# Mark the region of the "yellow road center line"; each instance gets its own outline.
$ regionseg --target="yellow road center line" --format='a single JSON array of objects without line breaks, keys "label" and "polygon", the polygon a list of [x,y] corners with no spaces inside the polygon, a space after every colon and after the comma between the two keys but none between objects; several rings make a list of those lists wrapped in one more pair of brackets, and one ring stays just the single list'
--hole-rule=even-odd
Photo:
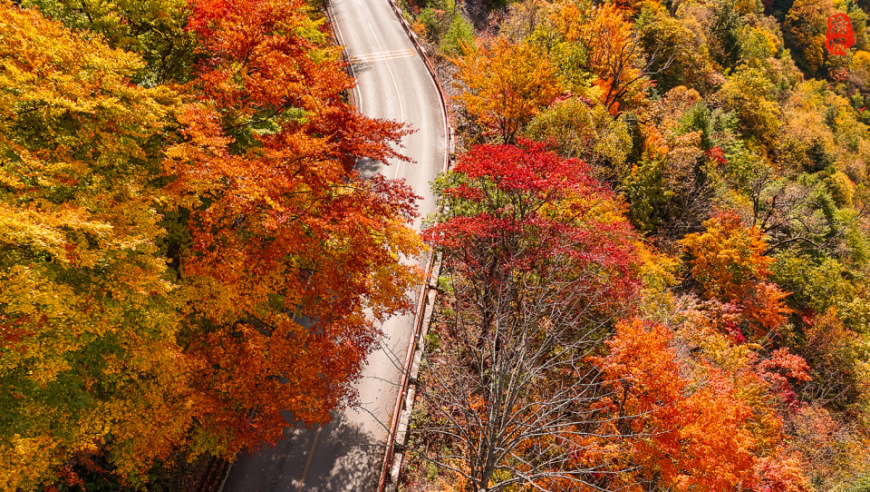
[{"label": "yellow road center line", "polygon": [[367,63],[392,59],[411,57],[416,56],[416,51],[413,49],[407,49],[405,50],[401,50],[366,54],[362,55],[352,56],[350,58],[351,63],[357,64],[362,63]]}]

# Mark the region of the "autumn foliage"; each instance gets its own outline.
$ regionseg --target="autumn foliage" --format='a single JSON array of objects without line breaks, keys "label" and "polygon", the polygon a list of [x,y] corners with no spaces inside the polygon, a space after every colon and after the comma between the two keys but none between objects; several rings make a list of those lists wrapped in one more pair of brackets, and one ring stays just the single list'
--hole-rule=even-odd
[{"label": "autumn foliage", "polygon": [[[164,170],[174,178],[167,188],[181,204],[190,208],[189,247],[182,259],[182,277],[189,286],[186,317],[195,328],[188,350],[208,362],[196,379],[215,410],[201,421],[209,433],[227,436],[226,453],[277,438],[285,424],[281,411],[288,410],[305,422],[327,422],[329,411],[352,398],[347,383],[353,380],[378,334],[372,323],[407,307],[404,290],[415,281],[415,271],[397,264],[397,257],[419,253],[419,243],[406,224],[414,217],[414,196],[405,185],[378,177],[363,180],[352,168],[361,156],[383,161],[398,155],[387,144],[404,134],[398,124],[364,118],[341,98],[354,82],[343,72],[335,49],[319,47],[324,37],[301,3],[244,1],[197,4],[188,26],[201,37],[198,77],[192,84],[201,97],[180,109],[179,120],[185,140],[169,147]],[[371,307],[373,318],[363,313]]]},{"label": "autumn foliage", "polygon": [[[380,336],[377,323],[412,308],[406,292],[421,276],[407,261],[429,246],[442,256],[441,278],[405,454],[406,490],[497,490],[861,492],[870,485],[870,265],[867,185],[870,180],[870,42],[866,2],[714,0],[679,2],[620,0],[518,0],[472,22],[463,16],[487,10],[478,1],[410,1],[416,33],[442,49],[437,73],[453,78],[457,163],[433,184],[440,211],[426,220],[422,238],[411,230],[417,198],[403,182],[357,174],[358,159],[402,160],[400,141],[412,128],[362,116],[346,99],[354,84],[314,2],[298,0],[0,0],[0,490],[148,489],[147,478],[167,460],[232,456],[278,439],[286,427],[285,412],[306,424],[325,423],[331,411],[356,402],[352,384]],[[824,50],[825,21],[831,15],[849,15],[856,44],[842,57]]]},{"label": "autumn foliage", "polygon": [[[619,408],[622,414],[634,416],[614,428],[628,435],[638,434],[642,437],[630,438],[631,457],[642,465],[642,474],[659,475],[663,484],[682,490],[699,489],[713,491],[726,491],[738,488],[750,489],[758,484],[755,472],[757,443],[750,431],[753,408],[739,398],[731,376],[713,367],[687,367],[675,351],[674,336],[666,326],[635,320],[620,323],[615,337],[607,342],[611,356],[601,359],[602,368],[613,382],[614,396],[611,404]],[[640,476],[631,479],[641,481]]]},{"label": "autumn foliage", "polygon": [[161,135],[178,94],[165,88],[146,89],[129,84],[128,78],[143,65],[137,57],[76,35],[32,10],[19,10],[6,3],[0,4],[0,95],[0,284],[0,433],[0,489],[33,489],[52,474],[53,468],[77,454],[93,454],[110,441],[114,450],[112,462],[123,473],[133,472],[170,452],[173,442],[183,439],[193,417],[190,405],[197,401],[187,385],[198,360],[185,358],[176,337],[181,320],[171,305],[173,288],[157,240],[166,233],[154,208],[156,201],[167,200],[167,193],[152,185],[162,157],[149,143]]},{"label": "autumn foliage", "polygon": [[463,56],[455,59],[459,71],[458,78],[467,89],[459,96],[469,115],[476,119],[503,143],[514,144],[521,129],[544,107],[550,104],[561,93],[561,87],[555,75],[555,67],[529,44],[516,45],[502,39],[498,39],[491,42],[478,42],[475,46],[463,46]]},{"label": "autumn foliage", "polygon": [[[418,272],[399,260],[420,253],[422,245],[410,228],[416,198],[402,182],[360,176],[352,169],[357,159],[399,157],[392,145],[407,131],[394,123],[363,118],[342,96],[354,84],[341,67],[337,49],[328,47],[324,28],[303,1],[196,1],[178,12],[198,46],[171,45],[189,55],[190,81],[179,75],[170,86],[158,85],[143,72],[164,70],[107,43],[147,50],[152,44],[131,42],[106,30],[106,37],[70,30],[33,9],[0,2],[0,360],[0,489],[29,491],[58,480],[81,484],[80,473],[92,473],[134,483],[156,462],[174,454],[232,457],[242,448],[255,448],[280,436],[286,425],[284,410],[306,423],[328,422],[330,411],[355,401],[351,385],[380,335],[375,323],[410,307],[405,291],[418,280]],[[99,15],[124,15],[125,9],[107,3]],[[121,29],[108,21],[91,24],[90,28]],[[63,19],[65,9],[43,6]]]},{"label": "autumn foliage", "polygon": [[557,157],[544,145],[525,141],[519,146],[495,145],[473,147],[435,187],[445,209],[423,235],[443,256],[451,289],[439,335],[444,345],[431,356],[424,406],[433,423],[420,428],[421,438],[438,443],[424,458],[451,471],[465,490],[502,489],[517,483],[532,483],[546,490],[643,490],[643,484],[683,490],[806,490],[799,457],[785,445],[781,412],[796,405],[796,386],[811,380],[806,360],[784,348],[767,351],[741,337],[743,326],[780,327],[785,307],[777,305],[775,325],[760,317],[751,302],[764,294],[726,298],[725,292],[764,291],[769,272],[763,239],[733,216],[710,220],[707,233],[684,242],[695,255],[710,254],[709,263],[695,262],[712,298],[682,311],[673,327],[636,317],[644,308],[632,298],[645,287],[638,276],[644,256],[614,196],[591,177],[586,163]]},{"label": "autumn foliage", "polygon": [[562,258],[570,263],[567,267],[572,274],[578,275],[592,267],[597,273],[588,280],[596,284],[588,286],[602,303],[624,299],[635,288],[633,232],[621,214],[621,205],[613,199],[612,194],[593,179],[586,164],[576,159],[563,159],[550,152],[546,145],[523,140],[519,145],[488,145],[476,147],[462,157],[453,170],[436,184],[447,210],[437,223],[424,231],[423,237],[431,244],[446,251],[453,268],[465,277],[487,283],[497,283],[512,269],[545,273],[552,258]]},{"label": "autumn foliage", "polygon": [[615,113],[622,109],[634,107],[640,102],[644,90],[649,84],[649,80],[643,72],[643,54],[638,45],[639,41],[626,18],[627,12],[612,3],[607,3],[590,10],[581,9],[576,5],[566,3],[556,8],[553,13],[553,23],[569,42],[579,42],[588,49],[588,68],[597,78],[594,83],[600,89],[600,101],[608,110]]},{"label": "autumn foliage", "polygon": [[689,234],[680,243],[692,257],[692,276],[703,286],[705,294],[720,301],[739,305],[746,319],[753,323],[755,331],[766,333],[783,325],[790,310],[783,301],[789,295],[767,280],[771,272],[769,268],[774,259],[766,255],[767,246],[758,229],[745,227],[738,216],[732,213],[725,213],[704,223],[706,230],[703,234]]},{"label": "autumn foliage", "polygon": [[755,228],[746,228],[737,214],[727,213],[705,222],[706,231],[702,234],[690,234],[680,242],[692,256],[692,276],[704,287],[706,295],[728,301],[738,299],[756,282],[770,275],[769,266],[774,260],[765,255],[766,245],[759,230]]},{"label": "autumn foliage", "polygon": [[[482,25],[462,57],[451,56],[441,69],[457,78],[457,143],[465,145],[456,169],[471,163],[487,171],[449,176],[435,185],[446,206],[426,238],[444,253],[443,304],[433,338],[429,374],[420,391],[443,395],[474,394],[473,405],[440,406],[428,393],[417,420],[420,427],[407,489],[508,490],[515,486],[548,490],[750,490],[759,491],[864,490],[870,482],[867,346],[870,282],[867,201],[870,110],[870,48],[867,5],[851,2],[709,0],[704,2],[532,0],[512,2]],[[583,288],[561,293],[559,282],[547,283],[562,310],[552,316],[548,334],[499,340],[491,333],[515,333],[516,321],[539,307],[540,289],[563,264],[557,243],[573,244],[571,216],[609,235],[601,244],[626,245],[618,240],[623,215],[638,232],[632,248],[607,251],[597,259],[629,258],[634,276],[629,290],[607,273],[586,281],[607,321],[580,329],[589,345],[564,343],[565,318]],[[481,473],[485,446],[447,436],[433,423],[464,421],[468,429],[499,428],[499,417],[514,410],[480,395],[500,394],[487,363],[505,362],[511,381],[535,380],[534,387],[521,391],[535,412],[502,429],[520,441],[489,476]],[[605,212],[574,215],[561,165],[537,177],[553,193],[554,204],[525,182],[526,175],[501,161],[529,162],[529,155],[498,144],[516,141],[527,151],[535,148],[523,138],[545,141],[560,158],[582,157],[591,188],[614,190]],[[571,347],[570,370],[548,372],[526,355],[524,341],[549,338]],[[855,44],[844,56],[832,56],[824,50],[825,19],[849,16]],[[594,388],[577,395],[565,421],[546,419],[547,409],[561,408],[555,391],[577,388],[592,366],[599,371]],[[518,75],[535,66],[550,89],[525,92],[496,69],[510,65]],[[538,196],[529,221],[514,219],[514,204]],[[529,110],[521,115],[502,103],[515,94]],[[534,192],[519,199],[504,181]],[[528,421],[541,425],[537,436],[521,430]],[[499,131],[499,117],[511,122],[510,132]],[[426,10],[409,12],[425,26]],[[486,350],[488,355],[470,363],[465,357]],[[498,52],[516,54],[498,65]],[[581,194],[581,203],[603,203]],[[506,316],[515,305],[524,315]]]},{"label": "autumn foliage", "polygon": [[601,462],[575,462],[571,457],[573,442],[595,440],[599,431],[585,428],[578,418],[607,418],[610,411],[600,405],[602,384],[587,358],[607,335],[608,320],[624,311],[638,286],[636,238],[612,193],[591,178],[588,166],[579,160],[559,158],[542,144],[522,140],[521,145],[489,145],[472,148],[435,186],[443,210],[435,224],[423,231],[425,239],[441,253],[450,277],[452,313],[441,336],[449,338],[426,377],[430,384],[424,396],[435,420],[444,424],[425,427],[429,439],[444,440],[444,451],[434,450],[430,459],[456,471],[468,491],[532,482],[541,487],[579,487],[609,465]]}]

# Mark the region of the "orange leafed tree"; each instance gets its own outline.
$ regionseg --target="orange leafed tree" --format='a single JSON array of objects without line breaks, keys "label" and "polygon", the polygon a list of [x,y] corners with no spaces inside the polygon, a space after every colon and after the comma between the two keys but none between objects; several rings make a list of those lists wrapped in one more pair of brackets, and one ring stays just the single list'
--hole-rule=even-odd
[{"label": "orange leafed tree", "polygon": [[282,435],[285,409],[305,423],[326,422],[332,409],[353,400],[351,385],[379,336],[376,322],[409,307],[406,290],[419,279],[418,271],[402,262],[423,250],[411,227],[416,198],[404,184],[377,177],[364,179],[352,169],[358,158],[385,160],[398,156],[392,147],[406,132],[398,124],[365,118],[343,100],[343,91],[353,86],[319,22],[313,20],[304,1],[192,1],[188,30],[198,44],[194,77],[183,86],[144,88],[131,83],[149,70],[139,56],[106,46],[92,34],[75,33],[29,9],[0,1],[0,385],[0,490],[34,490],[64,474],[72,481],[81,464],[105,463],[98,473],[129,481],[178,449],[230,457],[243,447],[254,447]]},{"label": "orange leafed tree", "polygon": [[736,488],[751,488],[757,483],[754,471],[757,459],[754,454],[755,440],[748,428],[753,409],[735,396],[737,391],[726,374],[709,367],[694,375],[679,359],[672,345],[674,338],[666,326],[635,320],[620,323],[615,337],[607,342],[610,354],[600,359],[605,378],[613,388],[613,404],[624,418],[615,427],[618,432],[626,435],[631,451],[629,459],[642,466],[628,483],[646,481],[656,477],[665,485],[682,490],[730,491]]},{"label": "orange leafed tree", "polygon": [[792,450],[776,407],[791,390],[790,381],[805,381],[809,379],[806,362],[786,349],[778,349],[762,360],[745,345],[730,345],[719,331],[705,329],[703,320],[695,316],[675,333],[657,323],[637,320],[621,321],[613,338],[606,342],[610,353],[597,359],[613,389],[611,405],[626,417],[612,426],[620,438],[611,440],[612,445],[630,448],[619,456],[623,466],[638,465],[637,473],[621,478],[620,485],[629,488],[650,482],[680,490],[732,491],[738,488],[747,490],[796,492],[808,490],[802,462]]},{"label": "orange leafed tree", "polygon": [[550,64],[545,54],[538,52],[528,43],[514,44],[502,37],[489,42],[477,40],[475,47],[465,45],[463,56],[453,60],[459,70],[457,77],[467,88],[459,97],[468,113],[496,135],[502,143],[513,144],[519,132],[543,108],[550,104],[562,90],[556,76],[556,68]]},{"label": "orange leafed tree", "polygon": [[295,418],[310,423],[328,421],[328,412],[353,399],[350,383],[357,377],[365,357],[380,335],[374,323],[409,307],[406,290],[418,280],[417,269],[401,264],[400,258],[421,253],[421,244],[409,225],[415,214],[414,196],[406,185],[379,177],[364,179],[352,169],[360,157],[382,160],[398,156],[390,145],[406,133],[398,124],[365,118],[343,100],[342,93],[354,85],[341,66],[337,49],[325,47],[324,26],[311,19],[304,0],[196,0],[189,26],[199,37],[201,58],[191,90],[198,96],[177,114],[186,140],[168,149],[165,170],[172,180],[168,187],[181,207],[189,211],[189,246],[180,253],[189,353],[205,362],[196,382],[208,403],[200,419],[203,448],[230,455],[242,448],[277,438],[286,424],[281,411],[290,410]]},{"label": "orange leafed tree", "polygon": [[743,313],[757,331],[766,332],[784,324],[789,311],[783,300],[789,295],[781,291],[776,285],[766,281],[770,273],[769,267],[775,259],[765,255],[767,246],[761,232],[755,227],[747,228],[736,214],[727,212],[704,222],[706,232],[687,235],[680,243],[691,256],[692,277],[701,284],[707,296],[725,302],[736,303],[742,307]]},{"label": "orange leafed tree", "polygon": [[683,320],[676,328],[671,347],[687,370],[681,371],[695,381],[706,381],[709,374],[720,375],[733,387],[732,397],[739,405],[751,410],[741,428],[751,435],[753,459],[752,463],[754,490],[765,491],[804,491],[809,489],[803,474],[807,471],[805,461],[794,451],[791,432],[788,428],[792,413],[801,406],[793,385],[810,382],[809,367],[804,359],[785,348],[762,351],[759,344],[742,343],[742,335],[735,340],[734,328],[743,315],[739,306],[714,300],[700,303],[682,312]]},{"label": "orange leafed tree", "polygon": [[[551,21],[568,41],[580,43],[587,48],[588,57],[587,68],[598,77],[595,83],[601,90],[601,102],[614,114],[625,108],[637,106],[645,99],[644,91],[651,85],[645,70],[659,54],[655,53],[648,60],[631,25],[625,17],[626,11],[608,2],[589,11],[580,9],[577,5],[569,3],[557,6],[551,13]],[[669,63],[665,62],[660,69],[666,69]]]}]

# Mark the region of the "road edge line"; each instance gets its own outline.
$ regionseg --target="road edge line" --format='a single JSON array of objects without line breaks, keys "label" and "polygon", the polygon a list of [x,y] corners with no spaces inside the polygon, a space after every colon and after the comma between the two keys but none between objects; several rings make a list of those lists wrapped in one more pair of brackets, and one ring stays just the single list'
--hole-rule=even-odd
[{"label": "road edge line", "polygon": [[[385,492],[389,475],[395,490],[405,455],[396,452],[396,439],[403,409],[409,415],[413,408],[415,398],[408,398],[410,374],[418,345],[421,351],[425,348],[425,341],[421,339],[428,331],[431,314],[434,310],[435,296],[431,298],[432,309],[427,317],[425,313],[430,291],[438,292],[431,285],[431,277],[436,261],[440,275],[441,264],[440,259],[436,259],[434,253],[430,257],[425,268],[426,272],[426,283],[421,287],[420,299],[415,316],[414,329],[402,373],[402,380],[395,405],[383,461],[377,492]],[[423,61],[438,94],[441,109],[445,141],[444,150],[445,156],[442,172],[448,172],[454,150],[454,140],[452,128],[450,124],[450,112],[448,107],[449,95],[444,91],[436,70],[425,49],[419,42],[416,35],[408,24],[394,0],[387,0],[407,35]],[[403,439],[407,436],[405,432]]]}]

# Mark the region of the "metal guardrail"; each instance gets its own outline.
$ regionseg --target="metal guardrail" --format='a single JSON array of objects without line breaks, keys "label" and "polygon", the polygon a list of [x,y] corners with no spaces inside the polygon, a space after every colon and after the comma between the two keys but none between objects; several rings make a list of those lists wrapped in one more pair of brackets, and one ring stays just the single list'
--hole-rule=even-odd
[{"label": "metal guardrail", "polygon": [[420,55],[426,67],[430,74],[438,92],[444,121],[444,133],[446,138],[444,171],[448,170],[454,142],[452,128],[450,124],[450,120],[452,116],[450,97],[443,88],[436,70],[436,66],[425,49],[420,43],[417,34],[412,30],[397,4],[394,0],[388,0],[394,12],[412,43]]},{"label": "metal guardrail", "polygon": [[[395,447],[399,419],[402,409],[402,402],[408,390],[410,373],[420,332],[424,323],[424,315],[429,288],[429,279],[436,261],[432,254],[425,268],[427,282],[421,287],[420,298],[415,315],[413,336],[410,340],[408,352],[406,356],[399,395],[396,403],[379,483],[378,491],[383,492],[386,486],[387,478]],[[444,91],[435,69],[435,65],[402,14],[394,0],[388,0],[393,10],[423,61],[432,78],[439,96],[444,123],[445,145],[445,157],[443,167],[445,172],[449,169],[454,143],[452,128],[449,121],[451,116],[449,95]],[[234,462],[216,457],[210,463],[198,489],[201,492],[221,492]],[[324,4],[324,10],[337,44],[342,47],[345,45],[327,0]],[[346,50],[342,49],[341,56],[349,75],[353,76],[353,69]],[[349,91],[350,103],[356,107],[353,91]]]},{"label": "metal guardrail", "polygon": [[[394,458],[397,433],[403,408],[403,401],[412,407],[414,398],[406,398],[408,391],[411,370],[421,331],[426,320],[424,315],[430,286],[429,282],[435,262],[435,256],[431,254],[425,268],[426,274],[426,283],[421,287],[420,298],[415,315],[414,328],[404,363],[400,388],[391,422],[390,430],[378,487],[378,492],[384,492],[387,486],[390,467]],[[449,102],[450,98],[443,88],[433,63],[425,49],[420,43],[417,35],[410,27],[401,10],[394,0],[388,0],[392,9],[415,48],[420,55],[434,83],[439,96],[444,123],[443,129],[445,137],[445,157],[442,171],[446,172],[449,168],[453,149],[454,139],[450,119],[451,114]],[[395,475],[398,476],[399,469]]]},{"label": "metal guardrail", "polygon": [[[404,401],[410,400],[409,404],[413,406],[413,397],[406,399],[409,386],[411,370],[423,325],[427,321],[424,316],[430,287],[429,283],[436,261],[434,254],[430,256],[425,267],[426,283],[421,288],[413,326],[414,328],[404,362],[400,387],[392,418],[378,486],[378,492],[385,492],[396,447],[397,433]],[[438,92],[444,124],[443,129],[445,137],[445,153],[442,171],[446,172],[449,168],[454,147],[454,137],[451,125],[450,97],[444,90],[437,73],[434,63],[420,42],[416,33],[411,29],[398,6],[394,0],[388,0],[392,9],[425,65]],[[344,46],[343,40],[327,1],[325,10],[333,32],[339,45]],[[352,75],[351,62],[345,50],[342,50],[342,57]]]}]

